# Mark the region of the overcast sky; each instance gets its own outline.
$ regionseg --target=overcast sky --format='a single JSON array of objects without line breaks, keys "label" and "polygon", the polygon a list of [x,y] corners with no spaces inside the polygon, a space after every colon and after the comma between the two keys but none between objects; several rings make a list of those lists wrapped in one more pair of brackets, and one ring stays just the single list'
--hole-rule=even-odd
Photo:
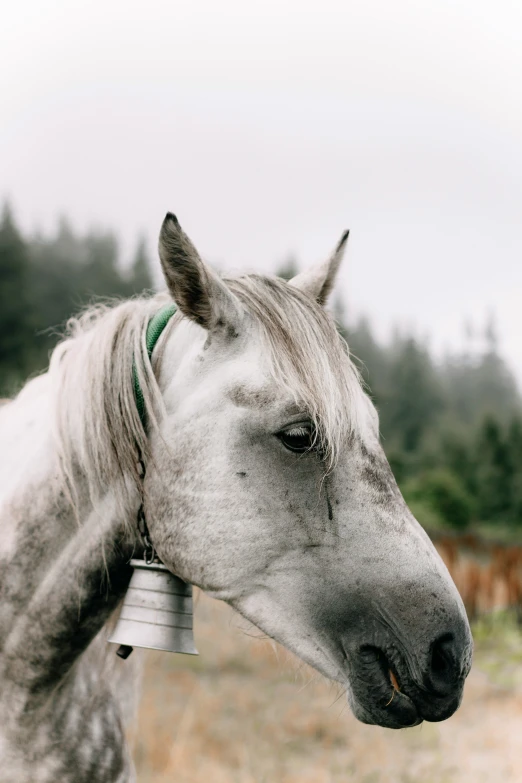
[{"label": "overcast sky", "polygon": [[271,271],[292,252],[304,264],[325,256],[346,227],[351,229],[350,247],[340,284],[352,313],[367,313],[382,336],[397,322],[430,334],[437,349],[462,343],[462,323],[467,319],[482,324],[491,310],[496,313],[503,351],[522,378],[522,3],[518,0],[441,0],[437,2],[374,0],[336,2],[213,0],[126,2],[28,0],[3,6],[0,40],[0,195],[9,197],[25,230],[54,227],[57,214],[66,213],[80,230],[94,224],[116,229],[128,254],[140,232],[146,232],[153,250],[164,212],[174,210],[204,256],[225,268]]}]

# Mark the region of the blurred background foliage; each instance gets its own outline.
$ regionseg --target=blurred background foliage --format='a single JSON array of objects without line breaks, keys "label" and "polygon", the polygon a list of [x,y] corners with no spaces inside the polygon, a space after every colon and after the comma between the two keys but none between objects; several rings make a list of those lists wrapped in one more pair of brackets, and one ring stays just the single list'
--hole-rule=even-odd
[{"label": "blurred background foliage", "polygon": [[15,393],[25,378],[46,368],[50,352],[59,338],[69,317],[97,297],[128,297],[153,287],[145,240],[139,239],[132,261],[125,266],[120,262],[118,245],[115,235],[108,231],[93,230],[82,236],[77,235],[64,217],[59,220],[56,232],[50,236],[37,235],[25,238],[17,226],[11,207],[5,203],[0,219],[0,396],[10,396]]},{"label": "blurred background foliage", "polygon": [[515,378],[500,355],[491,322],[486,326],[480,340],[470,341],[468,349],[438,359],[432,355],[426,342],[411,334],[396,332],[386,344],[376,341],[368,320],[362,319],[351,326],[341,326],[379,411],[384,448],[406,500],[421,523],[430,530],[448,526],[461,530],[470,527],[493,527],[504,535],[522,525],[522,404]]},{"label": "blurred background foliage", "polygon": [[[468,326],[465,350],[435,358],[426,341],[411,333],[397,330],[386,342],[377,339],[367,317],[354,322],[346,315],[340,299],[335,306],[335,316],[379,411],[384,448],[407,501],[420,522],[432,530],[480,528],[508,534],[522,528],[522,400],[513,374],[500,355],[493,320],[478,334]],[[111,232],[94,230],[80,237],[64,218],[59,221],[55,235],[24,237],[18,228],[9,204],[5,204],[0,220],[0,397],[13,395],[26,377],[46,369],[49,355],[69,316],[96,297],[128,297],[154,287],[144,239],[139,239],[131,262],[124,265],[120,260],[117,240]],[[296,259],[290,259],[277,272],[287,279],[297,271]]]}]

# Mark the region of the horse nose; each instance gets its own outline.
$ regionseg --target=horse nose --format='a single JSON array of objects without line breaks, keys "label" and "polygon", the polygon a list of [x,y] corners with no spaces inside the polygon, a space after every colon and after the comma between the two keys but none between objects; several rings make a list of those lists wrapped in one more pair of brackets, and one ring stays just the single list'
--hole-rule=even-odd
[{"label": "horse nose", "polygon": [[456,685],[467,675],[469,648],[464,642],[460,643],[453,633],[446,633],[441,635],[431,644],[425,683],[436,695],[446,696],[452,693]]}]

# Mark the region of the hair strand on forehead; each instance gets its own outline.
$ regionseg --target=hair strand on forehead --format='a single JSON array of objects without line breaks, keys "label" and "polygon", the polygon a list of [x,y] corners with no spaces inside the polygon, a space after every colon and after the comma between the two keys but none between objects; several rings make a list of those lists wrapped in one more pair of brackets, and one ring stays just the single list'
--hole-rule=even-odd
[{"label": "hair strand on forehead", "polygon": [[231,289],[259,323],[267,349],[267,357],[274,380],[290,392],[298,404],[303,405],[308,412],[315,428],[318,449],[322,454],[328,471],[333,468],[346,438],[361,433],[365,398],[358,372],[350,359],[348,346],[339,333],[333,320],[321,305],[282,280],[253,275],[226,281]]}]

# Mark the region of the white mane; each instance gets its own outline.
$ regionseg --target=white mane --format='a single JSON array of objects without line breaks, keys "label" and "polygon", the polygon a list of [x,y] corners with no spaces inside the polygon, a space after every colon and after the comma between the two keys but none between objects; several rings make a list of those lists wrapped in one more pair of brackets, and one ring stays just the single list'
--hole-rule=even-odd
[{"label": "white mane", "polygon": [[50,373],[54,391],[56,438],[62,470],[73,505],[77,507],[74,476],[79,474],[86,477],[92,502],[100,499],[110,485],[124,514],[129,508],[129,488],[140,485],[139,458],[148,458],[148,440],[137,409],[134,390],[133,364],[143,393],[147,417],[153,426],[164,404],[148,357],[145,342],[146,327],[151,317],[166,302],[165,295],[148,298],[138,298],[113,305],[98,305],[91,307],[78,317],[70,319],[67,325],[68,337],[56,347],[51,358]]}]

